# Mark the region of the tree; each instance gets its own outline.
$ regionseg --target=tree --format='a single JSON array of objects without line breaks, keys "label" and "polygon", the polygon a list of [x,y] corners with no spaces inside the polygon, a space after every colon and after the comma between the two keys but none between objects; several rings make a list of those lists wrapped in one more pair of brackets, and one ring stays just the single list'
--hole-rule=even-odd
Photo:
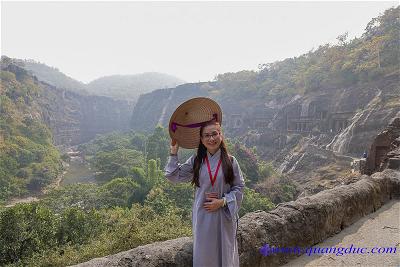
[{"label": "tree", "polygon": [[48,209],[37,204],[19,204],[15,206],[4,210],[0,214],[0,264],[4,264],[17,262],[24,258],[29,257],[35,253],[43,251],[56,245],[55,233],[57,228],[57,221],[55,215]]},{"label": "tree", "polygon": [[258,160],[255,154],[249,149],[244,146],[239,144],[240,143],[236,143],[233,148],[232,152],[238,161],[240,165],[241,170],[250,181],[252,183],[256,183],[259,179],[260,178],[259,169],[257,164]]},{"label": "tree", "polygon": [[344,32],[346,33],[340,35],[336,38],[338,41],[340,46],[345,46],[346,44],[347,38],[348,36],[348,32]]},{"label": "tree", "polygon": [[132,167],[142,167],[143,163],[143,158],[142,153],[135,150],[129,149],[119,149],[109,152],[98,152],[93,160],[94,166],[100,173],[97,177],[100,181],[108,181],[114,178],[119,177],[124,177],[129,176],[129,173]]},{"label": "tree", "polygon": [[275,206],[271,201],[269,198],[265,197],[251,189],[247,187],[244,188],[244,193],[243,200],[239,214],[240,217],[249,212],[252,212],[258,210],[268,211],[273,209]]},{"label": "tree", "polygon": [[163,178],[163,171],[159,169],[160,163],[159,165],[160,160],[158,159],[157,161],[153,159],[150,159],[148,162],[148,175],[147,173],[148,182],[151,187],[161,182]]},{"label": "tree", "polygon": [[92,237],[102,230],[102,220],[98,211],[94,210],[91,210],[87,212],[77,207],[73,207],[65,210],[62,214],[60,220],[60,224],[58,230],[56,234],[58,241],[59,245],[68,244],[82,244],[87,241]]},{"label": "tree", "polygon": [[165,193],[162,188],[158,187],[153,187],[155,188],[151,189],[146,198],[145,203],[147,205],[151,207],[156,213],[160,215],[164,215],[176,208],[174,201],[170,198]]},{"label": "tree", "polygon": [[134,181],[138,184],[138,188],[136,188],[129,198],[128,201],[128,207],[131,207],[133,203],[139,203],[143,204],[146,197],[151,188],[150,184],[148,182],[146,174],[143,168],[133,167],[130,172],[130,174]]},{"label": "tree", "polygon": [[71,184],[54,189],[47,193],[43,199],[41,199],[41,203],[55,212],[61,214],[65,210],[71,207],[78,207],[84,210],[99,209],[108,205],[103,201],[99,186],[92,184],[81,184]]},{"label": "tree", "polygon": [[135,194],[136,190],[139,186],[138,183],[134,182],[132,178],[128,177],[123,178],[116,178],[105,184],[101,188],[102,198],[104,203],[109,207],[113,206],[117,206],[124,207],[128,206],[128,201],[131,195]]},{"label": "tree", "polygon": [[169,136],[166,131],[161,125],[157,125],[157,126],[154,131],[153,134],[148,137],[147,148],[147,159],[152,159],[157,160],[157,158],[159,158],[161,163],[161,168],[164,168],[165,165],[169,154],[169,146],[170,140]]}]

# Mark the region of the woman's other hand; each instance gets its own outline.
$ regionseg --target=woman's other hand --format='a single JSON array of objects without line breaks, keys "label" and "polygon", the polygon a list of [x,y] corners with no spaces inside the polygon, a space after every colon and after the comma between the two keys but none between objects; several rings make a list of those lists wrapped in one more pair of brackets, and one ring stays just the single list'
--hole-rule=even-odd
[{"label": "woman's other hand", "polygon": [[170,153],[174,155],[177,155],[179,148],[179,146],[176,140],[175,139],[171,139],[170,149]]},{"label": "woman's other hand", "polygon": [[207,197],[206,200],[206,202],[204,202],[203,206],[208,212],[212,212],[216,211],[223,206],[224,200],[222,199]]}]

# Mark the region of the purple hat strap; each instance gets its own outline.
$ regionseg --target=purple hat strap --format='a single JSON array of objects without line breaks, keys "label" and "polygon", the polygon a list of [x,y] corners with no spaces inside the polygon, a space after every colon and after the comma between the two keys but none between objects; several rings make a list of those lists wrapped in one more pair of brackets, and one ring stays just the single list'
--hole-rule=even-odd
[{"label": "purple hat strap", "polygon": [[174,122],[171,123],[171,131],[174,132],[177,130],[177,126],[189,128],[195,128],[200,127],[205,124],[212,121],[218,121],[218,116],[215,112],[213,115],[213,119],[212,119],[208,121],[197,123],[186,125],[184,125]]}]

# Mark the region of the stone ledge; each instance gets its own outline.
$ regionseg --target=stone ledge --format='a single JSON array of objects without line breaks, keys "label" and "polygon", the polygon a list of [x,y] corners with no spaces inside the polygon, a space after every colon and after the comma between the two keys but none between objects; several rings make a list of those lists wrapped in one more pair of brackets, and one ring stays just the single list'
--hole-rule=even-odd
[{"label": "stone ledge", "polygon": [[121,266],[140,267],[144,266],[148,267],[163,266],[192,266],[192,260],[193,240],[189,236],[176,239],[153,243],[137,247],[131,250],[118,253],[119,254],[111,255],[106,257],[93,259],[87,262],[75,266],[85,267],[116,266]]},{"label": "stone ledge", "polygon": [[355,222],[364,216],[375,211],[391,199],[400,196],[400,172],[388,169],[370,176],[366,176],[361,180],[355,183],[324,191],[312,196],[281,204],[275,209],[269,212],[257,212],[247,214],[240,219],[238,240],[241,266],[277,266],[285,263],[297,256],[282,253],[266,257],[262,256],[259,250],[264,244],[279,247],[310,247],[339,232],[344,228]]}]

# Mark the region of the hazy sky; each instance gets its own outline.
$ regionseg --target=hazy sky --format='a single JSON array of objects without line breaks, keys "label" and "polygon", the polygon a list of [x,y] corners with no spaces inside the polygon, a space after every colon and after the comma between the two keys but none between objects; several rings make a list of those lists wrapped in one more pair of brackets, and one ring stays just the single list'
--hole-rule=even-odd
[{"label": "hazy sky", "polygon": [[33,59],[54,67],[71,77],[84,82],[88,82],[102,76],[117,74],[133,74],[152,71],[167,73],[190,82],[213,80],[216,74],[254,69],[260,64],[297,56],[328,42],[334,43],[338,35],[348,31],[351,38],[362,34],[367,23],[386,9],[397,5],[397,1],[389,2],[7,2],[1,1],[1,54],[20,59]]}]

